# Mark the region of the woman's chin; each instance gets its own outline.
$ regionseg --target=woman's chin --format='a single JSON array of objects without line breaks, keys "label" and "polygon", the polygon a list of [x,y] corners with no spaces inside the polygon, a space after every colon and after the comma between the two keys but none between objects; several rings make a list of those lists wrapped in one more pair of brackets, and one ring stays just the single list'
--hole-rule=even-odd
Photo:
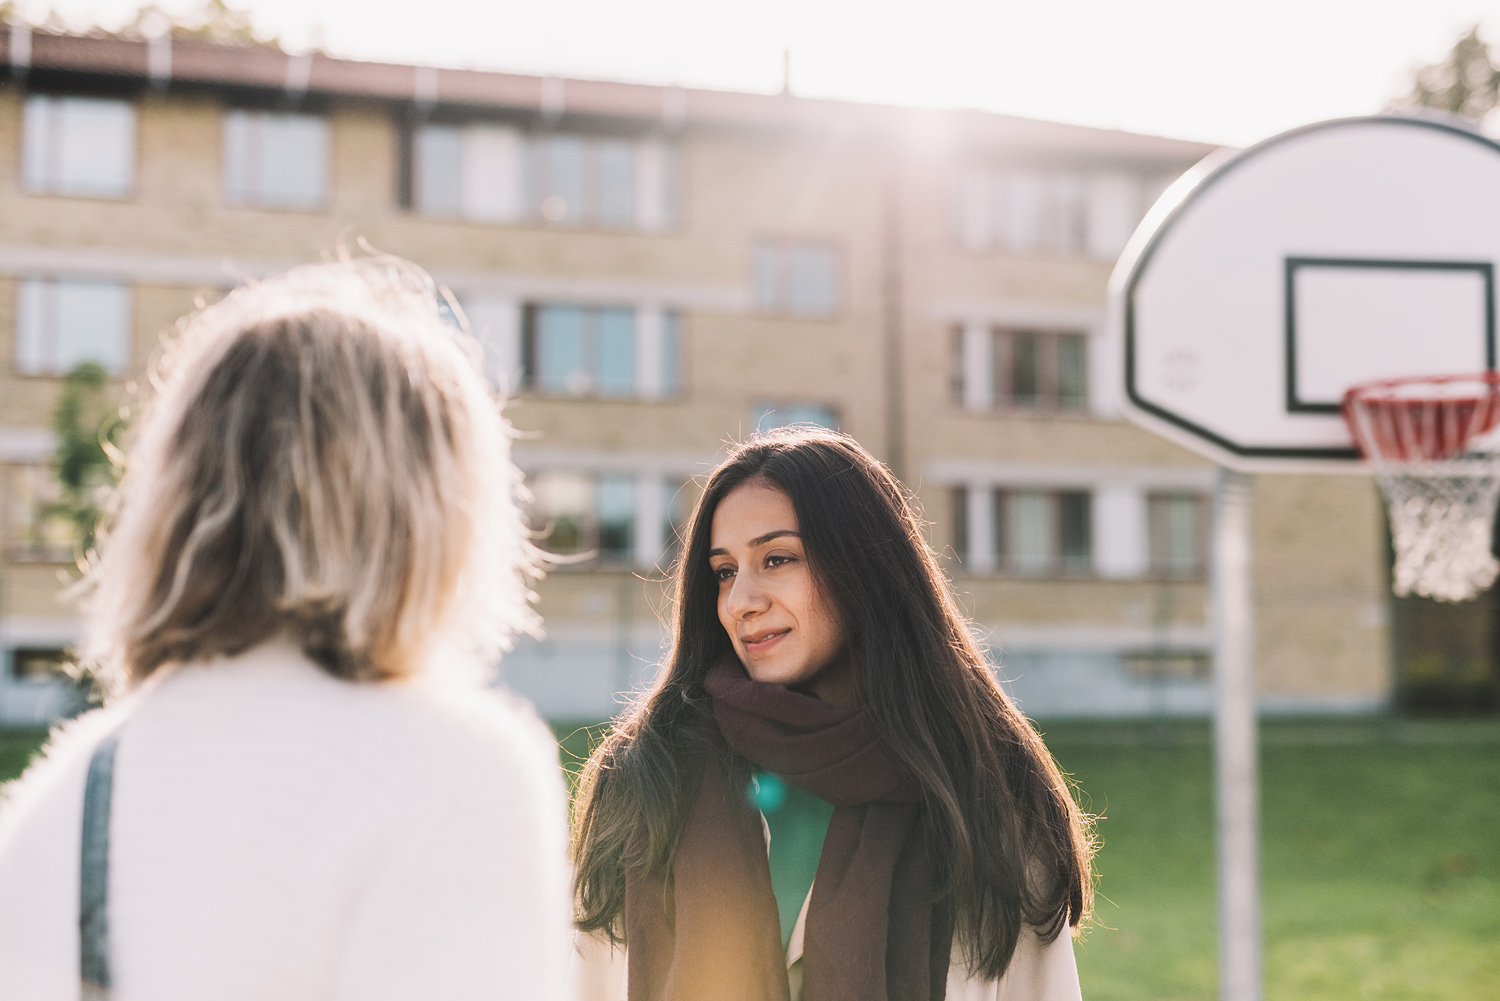
[{"label": "woman's chin", "polygon": [[783,664],[762,662],[757,663],[753,658],[745,658],[741,660],[745,665],[747,673],[752,679],[759,682],[777,684],[791,687],[804,683],[807,679],[797,667]]}]

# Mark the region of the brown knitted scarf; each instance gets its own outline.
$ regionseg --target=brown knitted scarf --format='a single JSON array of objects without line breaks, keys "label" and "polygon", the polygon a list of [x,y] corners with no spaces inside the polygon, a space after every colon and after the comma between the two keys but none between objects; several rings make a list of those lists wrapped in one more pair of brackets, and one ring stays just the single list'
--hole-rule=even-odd
[{"label": "brown knitted scarf", "polygon": [[[781,686],[751,680],[736,660],[713,667],[705,683],[720,730],[730,746],[745,758],[835,806],[819,862],[804,933],[803,1001],[943,1001],[953,929],[936,899],[932,862],[923,836],[921,793],[892,760],[864,710],[830,704]],[[698,789],[678,839],[669,882],[628,873],[625,903],[629,1001],[788,1001],[788,979],[761,818],[747,798],[747,773],[730,774],[717,760],[706,760]]]}]

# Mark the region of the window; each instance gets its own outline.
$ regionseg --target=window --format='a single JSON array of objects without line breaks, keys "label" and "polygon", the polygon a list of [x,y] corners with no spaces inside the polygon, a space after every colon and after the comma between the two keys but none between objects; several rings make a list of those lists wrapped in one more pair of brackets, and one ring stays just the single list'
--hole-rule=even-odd
[{"label": "window", "polygon": [[950,515],[952,519],[952,547],[954,558],[961,564],[971,562],[972,558],[970,548],[971,544],[969,527],[969,507],[971,500],[971,490],[966,487],[955,487],[950,490]]},{"label": "window", "polygon": [[[488,147],[478,148],[487,131],[482,127],[450,128],[453,137],[445,140],[447,147],[429,159],[418,147],[418,176],[423,176],[422,163],[429,163],[428,172],[441,169],[453,175],[452,163],[462,160],[459,180],[446,182],[445,190],[456,188],[460,210],[467,202],[469,192],[487,176],[496,188],[496,200],[514,200],[517,209],[510,214],[553,225],[658,230],[676,226],[678,214],[678,155],[675,147],[653,138],[639,139],[556,133],[521,138],[517,131],[490,127]],[[460,211],[467,218],[484,218],[482,214]],[[503,132],[510,136],[502,142],[497,137]],[[461,156],[451,151],[461,145]],[[419,201],[418,210],[428,211]]]},{"label": "window", "polygon": [[585,204],[585,166],[586,152],[597,152],[587,147],[583,138],[575,136],[552,136],[534,142],[529,153],[528,193],[531,213],[551,223],[580,225],[593,206]]},{"label": "window", "polygon": [[661,345],[660,349],[661,379],[661,396],[674,396],[680,394],[682,387],[681,358],[681,315],[672,309],[661,312]]},{"label": "window", "polygon": [[970,410],[1017,409],[1084,413],[1088,407],[1088,336],[1082,333],[987,327],[977,324],[956,329],[951,344],[951,384],[954,401]]},{"label": "window", "polygon": [[967,249],[978,251],[997,249],[1017,253],[1088,254],[1110,260],[1119,253],[1147,206],[1140,177],[1116,171],[1083,173],[1051,169],[1000,169],[976,168],[960,177],[955,187],[955,229],[958,242]]},{"label": "window", "polygon": [[994,342],[994,395],[997,408],[1007,408],[1082,411],[1087,408],[1087,335],[1072,333],[1057,333],[1000,328],[991,332]]},{"label": "window", "polygon": [[1092,576],[1120,579],[1142,578],[1197,579],[1205,573],[1209,508],[1205,495],[1190,489],[1144,491],[1135,485],[1112,481],[1113,471],[1100,469],[1100,481],[1085,488],[1057,489],[1022,487],[995,489],[981,482],[955,485],[949,488],[952,554],[969,572],[980,575],[996,571],[1023,577]]},{"label": "window", "polygon": [[1081,178],[1073,174],[1044,174],[1014,173],[999,175],[996,205],[998,242],[1003,247],[1017,251],[1041,251],[1062,254],[1080,254],[1085,248],[1084,186]]},{"label": "window", "polygon": [[27,191],[36,193],[114,198],[126,197],[133,188],[136,151],[134,106],[126,101],[88,98],[35,96],[26,99],[23,128],[23,184]]},{"label": "window", "polygon": [[651,565],[675,553],[691,509],[691,496],[681,479],[627,473],[550,470],[534,473],[529,479],[533,500],[530,521],[541,537],[541,545],[551,553],[604,563]]},{"label": "window", "polygon": [[1092,497],[1086,491],[997,491],[995,498],[995,540],[999,569],[1022,576],[1084,575],[1092,572]]},{"label": "window", "polygon": [[490,386],[508,396],[520,387],[521,332],[523,325],[523,308],[512,296],[481,293],[473,294],[454,292],[455,296],[483,353],[483,369]]},{"label": "window", "polygon": [[1092,561],[1092,515],[1090,494],[1083,492],[1063,492],[1056,496],[1058,524],[1058,563],[1062,573],[1076,575],[1090,573]]},{"label": "window", "polygon": [[[1031,332],[1015,331],[1002,333],[997,339],[997,360],[996,385],[1002,398],[1008,396],[1009,403],[1018,407],[1038,407],[1042,398],[1042,355],[1037,335]],[[1004,357],[1008,353],[1002,348],[1008,348],[1009,358]]]},{"label": "window", "polygon": [[1087,408],[1087,351],[1088,345],[1086,336],[1075,334],[1054,334],[1050,339],[1055,359],[1055,375],[1056,407],[1061,410],[1081,411]]},{"label": "window", "polygon": [[607,475],[599,478],[596,483],[597,551],[600,559],[615,562],[627,561],[632,557],[634,546],[636,486],[633,476]]},{"label": "window", "polygon": [[814,243],[780,242],[764,242],[754,247],[753,278],[755,307],[763,313],[816,317],[832,316],[838,311],[837,254],[832,247]]},{"label": "window", "polygon": [[989,409],[992,405],[992,387],[977,385],[984,381],[982,377],[991,366],[985,363],[986,359],[970,359],[967,349],[971,339],[979,346],[985,346],[989,339],[981,329],[970,329],[963,326],[957,326],[951,329],[949,357],[949,388],[951,401],[958,406],[976,410]]},{"label": "window", "polygon": [[68,668],[72,661],[66,650],[58,648],[18,647],[11,652],[12,675],[19,681],[46,681],[58,678],[69,678]]},{"label": "window", "polygon": [[314,209],[322,206],[327,199],[329,138],[326,122],[318,116],[257,111],[234,110],[225,116],[223,146],[225,199],[234,205],[298,209]]},{"label": "window", "polygon": [[689,481],[668,477],[664,482],[664,498],[662,524],[663,552],[661,561],[664,565],[677,557],[685,543],[696,495]]},{"label": "window", "polygon": [[130,351],[130,295],[128,287],[119,283],[66,280],[25,280],[19,285],[16,331],[16,370],[23,375],[62,375],[83,361],[99,362],[111,374],[122,374],[128,366]]},{"label": "window", "polygon": [[636,179],[636,164],[635,151],[632,144],[618,140],[602,142],[598,145],[597,213],[600,223],[606,226],[623,227],[629,226],[635,221]]},{"label": "window", "polygon": [[809,425],[836,430],[840,427],[835,409],[825,404],[808,403],[774,404],[764,403],[753,409],[751,422],[752,434],[780,427],[799,425]]},{"label": "window", "polygon": [[519,218],[521,206],[521,136],[514,128],[498,125],[426,125],[415,131],[413,154],[413,201],[417,212],[434,217],[455,217],[482,222],[508,222]]},{"label": "window", "polygon": [[77,556],[76,548],[80,540],[76,524],[55,507],[61,497],[61,490],[50,464],[12,464],[5,469],[5,477],[7,512],[7,547],[13,560],[31,562],[73,562]]},{"label": "window", "polygon": [[1147,496],[1149,567],[1152,575],[1170,578],[1189,578],[1201,576],[1206,568],[1204,556],[1207,516],[1205,499],[1201,495],[1182,493],[1164,493]]},{"label": "window", "polygon": [[674,312],[619,306],[587,306],[568,304],[545,304],[527,308],[524,321],[522,359],[526,386],[551,396],[657,397],[677,392],[680,379],[679,355],[680,347],[679,320]]},{"label": "window", "polygon": [[1053,569],[1055,544],[1051,495],[1037,492],[1014,492],[997,497],[997,546],[1003,568],[1020,575],[1045,575]]},{"label": "window", "polygon": [[596,394],[620,396],[629,395],[634,387],[635,311],[625,307],[586,307],[571,305],[549,305],[536,309],[534,329],[535,386],[547,394],[573,396]]},{"label": "window", "polygon": [[1124,665],[1129,676],[1138,680],[1153,682],[1180,681],[1201,681],[1211,678],[1211,658],[1207,653],[1200,651],[1166,650],[1127,651],[1123,656]]},{"label": "window", "polygon": [[522,219],[557,225],[660,230],[676,225],[678,213],[678,156],[676,148],[659,140],[556,134],[525,136],[516,127],[500,124],[423,124],[412,135],[412,207],[423,215],[483,222],[510,222]]},{"label": "window", "polygon": [[533,513],[542,544],[550,552],[560,555],[574,555],[587,552],[593,548],[593,512],[592,481],[584,474],[547,472],[532,479]]},{"label": "window", "polygon": [[418,211],[426,215],[438,217],[458,216],[463,202],[463,132],[456,127],[428,126],[417,130],[413,140],[413,201]]}]

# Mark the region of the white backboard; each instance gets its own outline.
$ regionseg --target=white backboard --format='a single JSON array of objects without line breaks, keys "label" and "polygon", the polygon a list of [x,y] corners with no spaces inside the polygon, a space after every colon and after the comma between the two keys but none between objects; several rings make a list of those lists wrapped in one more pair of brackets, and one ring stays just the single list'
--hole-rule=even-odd
[{"label": "white backboard", "polygon": [[1133,419],[1234,469],[1361,468],[1338,408],[1345,388],[1383,378],[1477,373],[1496,366],[1494,268],[1500,253],[1500,145],[1447,119],[1382,116],[1319,123],[1286,133],[1243,151],[1212,155],[1166,192],[1131,239],[1111,279],[1111,322],[1124,373],[1123,409]]}]

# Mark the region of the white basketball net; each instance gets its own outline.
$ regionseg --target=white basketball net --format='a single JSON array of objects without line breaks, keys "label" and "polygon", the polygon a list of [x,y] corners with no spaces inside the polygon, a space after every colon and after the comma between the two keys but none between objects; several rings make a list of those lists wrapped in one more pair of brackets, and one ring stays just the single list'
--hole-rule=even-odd
[{"label": "white basketball net", "polygon": [[1500,496],[1500,464],[1492,454],[1446,462],[1442,471],[1410,468],[1378,470],[1377,476],[1388,505],[1394,548],[1393,591],[1399,596],[1414,594],[1450,602],[1468,600],[1492,585],[1500,571],[1500,564],[1491,553],[1492,529]]},{"label": "white basketball net", "polygon": [[1393,381],[1352,389],[1345,399],[1345,414],[1355,440],[1372,462],[1388,507],[1394,548],[1393,590],[1398,597],[1414,594],[1449,602],[1469,600],[1492,585],[1500,573],[1500,563],[1492,554],[1492,535],[1500,492],[1500,444],[1492,430],[1500,420],[1500,385],[1492,375],[1475,377]]}]

